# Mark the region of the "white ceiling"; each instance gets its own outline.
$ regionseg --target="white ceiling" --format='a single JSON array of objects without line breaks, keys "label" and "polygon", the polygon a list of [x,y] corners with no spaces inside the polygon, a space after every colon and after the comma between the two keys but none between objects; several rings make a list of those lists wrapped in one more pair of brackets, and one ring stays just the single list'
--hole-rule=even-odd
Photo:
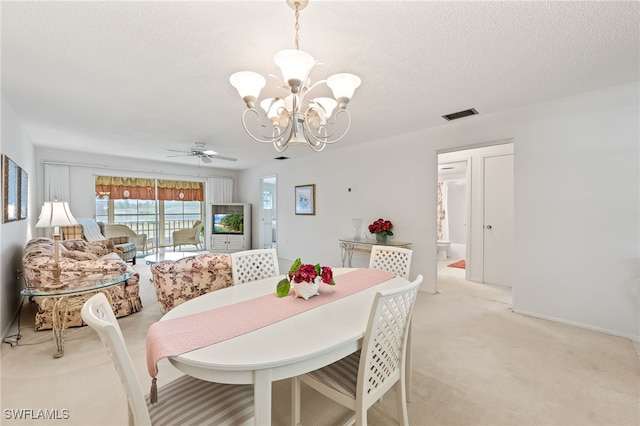
[{"label": "white ceiling", "polygon": [[[294,46],[294,13],[283,0],[263,1],[140,2],[1,2],[2,92],[21,119],[36,146],[193,164],[199,161],[193,157],[166,158],[170,149],[188,149],[201,140],[224,156],[240,158],[236,163],[216,161],[206,166],[242,169],[272,161],[278,154],[271,146],[252,141],[243,131],[240,118],[244,105],[229,82],[229,74],[244,69],[280,75],[272,60],[274,52]],[[349,106],[353,121],[349,136],[327,150],[433,126],[448,125],[440,116],[472,107],[484,114],[623,83],[639,80],[639,2],[512,2],[330,1],[312,0],[300,17],[300,46],[323,64],[311,72],[313,82],[337,72],[353,72],[364,81]],[[284,156],[318,155],[305,147],[291,147]]]}]

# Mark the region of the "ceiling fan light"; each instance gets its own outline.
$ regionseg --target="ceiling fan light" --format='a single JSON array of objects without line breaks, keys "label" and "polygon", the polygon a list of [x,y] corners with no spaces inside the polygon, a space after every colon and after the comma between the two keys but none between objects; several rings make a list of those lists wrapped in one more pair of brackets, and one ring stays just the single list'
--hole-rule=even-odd
[{"label": "ceiling fan light", "polygon": [[344,108],[349,101],[353,96],[355,89],[359,87],[361,83],[361,79],[356,75],[348,73],[341,73],[339,74],[334,74],[327,79],[327,86],[331,89],[335,99],[337,100],[341,108]]},{"label": "ceiling fan light", "polygon": [[309,54],[301,50],[289,49],[288,49],[277,52],[274,56],[274,61],[281,71],[283,76],[283,80],[291,87],[293,93],[297,93],[300,85],[306,80],[311,70],[315,64],[315,59]]},{"label": "ceiling fan light", "polygon": [[205,155],[217,155],[218,153],[218,152],[211,150],[205,150],[201,152]]},{"label": "ceiling fan light", "polygon": [[249,71],[234,72],[230,77],[230,82],[237,90],[239,94],[247,104],[248,108],[253,108],[255,102],[259,96],[262,89],[266,85],[266,81],[264,77],[257,73]]}]

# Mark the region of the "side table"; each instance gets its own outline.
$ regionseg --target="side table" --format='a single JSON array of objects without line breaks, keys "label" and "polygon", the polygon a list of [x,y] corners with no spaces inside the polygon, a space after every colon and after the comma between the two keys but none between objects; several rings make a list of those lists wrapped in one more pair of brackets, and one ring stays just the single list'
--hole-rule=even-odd
[{"label": "side table", "polygon": [[376,245],[387,246],[391,246],[404,248],[408,248],[412,243],[389,240],[385,243],[380,243],[373,239],[356,239],[352,238],[343,238],[339,239],[339,245],[341,249],[342,266],[352,267],[352,261],[353,251],[370,253],[372,246]]},{"label": "side table", "polygon": [[[79,295],[94,292],[101,292],[105,294],[112,305],[114,303],[110,292],[120,288],[115,286],[127,280],[132,276],[128,273],[124,274],[113,274],[109,275],[101,274],[93,274],[69,280],[62,280],[63,287],[26,287],[19,293],[24,297],[42,297],[44,300],[41,306],[44,309],[51,305],[52,312],[53,326],[52,330],[54,342],[56,346],[56,351],[52,357],[59,358],[64,355],[64,331],[69,310],[70,305],[69,296]],[[71,307],[83,298],[71,301]]]}]

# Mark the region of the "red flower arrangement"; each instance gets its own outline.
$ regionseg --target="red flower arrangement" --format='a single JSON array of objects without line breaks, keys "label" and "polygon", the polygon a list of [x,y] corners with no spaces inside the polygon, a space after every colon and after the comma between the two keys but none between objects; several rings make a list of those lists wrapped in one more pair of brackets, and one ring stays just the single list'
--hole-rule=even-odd
[{"label": "red flower arrangement", "polygon": [[379,234],[383,236],[391,236],[394,234],[391,230],[393,227],[392,223],[388,220],[386,220],[379,218],[371,224],[368,227],[369,232],[375,234]]},{"label": "red flower arrangement", "polygon": [[298,283],[313,283],[317,277],[321,277],[321,282],[330,285],[335,285],[335,282],[333,278],[333,272],[331,268],[327,266],[320,266],[320,264],[313,265],[311,264],[302,264],[300,258],[298,258],[293,263],[288,273],[288,278],[285,278],[278,283],[277,288],[277,293],[278,297],[284,297],[289,293],[291,282]]}]

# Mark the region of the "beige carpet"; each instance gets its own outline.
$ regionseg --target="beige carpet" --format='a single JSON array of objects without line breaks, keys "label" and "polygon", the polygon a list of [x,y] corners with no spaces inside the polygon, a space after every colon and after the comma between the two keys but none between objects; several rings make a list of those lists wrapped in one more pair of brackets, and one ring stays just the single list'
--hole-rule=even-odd
[{"label": "beige carpet", "polygon": [[[415,310],[413,326],[414,339],[413,402],[409,403],[409,417],[411,425],[640,425],[640,382],[638,346],[628,340],[515,314],[510,309],[510,290],[463,281],[464,271],[445,266],[439,278],[440,294],[420,293]],[[22,338],[18,347],[2,346],[1,425],[127,425],[126,401],[120,383],[106,354],[95,333],[86,327],[67,330],[65,357],[52,359],[53,345],[50,332],[33,332],[33,313],[27,303],[23,311]],[[145,363],[145,334],[149,325],[160,318],[147,265],[140,264],[135,267],[141,273],[141,292],[145,309],[138,313],[119,320],[143,387],[150,385]],[[349,412],[305,387],[303,391],[302,422],[308,425],[339,424],[348,418]],[[285,425],[289,423],[290,393],[288,380],[273,384],[273,424]],[[391,395],[369,410],[370,425],[396,425],[394,399]],[[33,414],[45,409],[69,419],[39,419],[17,420],[12,417],[21,409],[32,410]],[[164,360],[161,365],[160,384],[181,374]]]}]

